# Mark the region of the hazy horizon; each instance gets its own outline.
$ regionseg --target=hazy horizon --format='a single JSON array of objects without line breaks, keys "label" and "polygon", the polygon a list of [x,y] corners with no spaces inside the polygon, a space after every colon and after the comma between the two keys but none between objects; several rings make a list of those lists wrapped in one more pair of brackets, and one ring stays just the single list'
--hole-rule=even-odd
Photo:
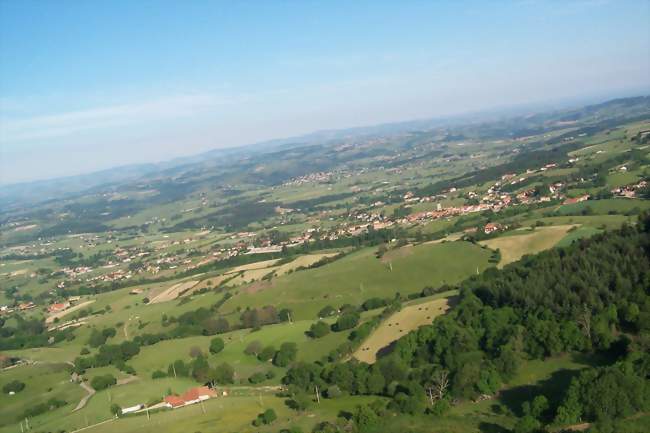
[{"label": "hazy horizon", "polygon": [[496,108],[573,99],[601,99],[630,95],[650,89],[650,35],[647,27],[650,11],[648,2],[575,1],[561,4],[542,2],[395,4],[382,2],[328,5],[293,3],[242,4],[157,2],[94,4],[75,2],[58,3],[0,2],[0,102],[0,185],[82,174],[124,165],[165,161],[214,149],[237,146],[320,131],[437,117]]}]

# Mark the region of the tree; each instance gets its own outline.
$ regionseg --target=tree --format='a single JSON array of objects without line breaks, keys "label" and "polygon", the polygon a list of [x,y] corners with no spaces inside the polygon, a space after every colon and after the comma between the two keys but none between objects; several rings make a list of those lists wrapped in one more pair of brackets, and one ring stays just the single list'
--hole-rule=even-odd
[{"label": "tree", "polygon": [[261,372],[256,372],[249,377],[248,380],[251,384],[255,384],[260,383],[266,380],[267,378],[265,374]]},{"label": "tree", "polygon": [[292,408],[301,412],[305,410],[311,406],[313,402],[312,399],[311,394],[301,391],[294,393],[290,402],[290,405]]},{"label": "tree", "polygon": [[363,433],[372,430],[379,425],[379,418],[375,412],[369,407],[364,405],[357,406],[353,416],[353,418],[359,432]]},{"label": "tree", "polygon": [[319,321],[313,324],[312,324],[308,332],[308,335],[313,338],[321,338],[330,333],[330,328],[328,324],[322,321]]},{"label": "tree", "polygon": [[267,362],[273,358],[276,352],[276,351],[275,347],[270,345],[271,346],[267,346],[258,354],[258,358],[260,361]]},{"label": "tree", "polygon": [[257,357],[258,355],[262,350],[262,344],[259,340],[254,340],[247,345],[244,351],[245,354],[255,356]]},{"label": "tree", "polygon": [[191,358],[196,358],[202,356],[203,356],[203,352],[201,350],[198,346],[192,346],[191,348],[190,346],[189,354]]},{"label": "tree", "polygon": [[210,353],[215,354],[219,353],[220,352],[224,349],[225,345],[223,339],[217,337],[211,340],[209,349]]},{"label": "tree", "polygon": [[428,388],[430,401],[431,405],[433,405],[435,400],[441,400],[445,397],[449,384],[449,372],[444,369],[436,369],[431,379],[432,386]]},{"label": "tree", "polygon": [[373,369],[371,373],[367,376],[366,381],[366,388],[368,393],[373,394],[381,394],[383,391],[386,383],[384,377],[377,369]]},{"label": "tree", "polygon": [[543,395],[537,395],[533,400],[530,406],[530,414],[534,417],[539,420],[541,418],[545,411],[547,411],[549,407],[549,403],[547,398]]},{"label": "tree", "polygon": [[539,430],[541,426],[540,422],[531,415],[526,415],[519,419],[515,425],[514,430],[513,428],[513,433],[534,433]]},{"label": "tree", "polygon": [[318,317],[321,318],[325,318],[333,315],[337,312],[336,311],[331,305],[328,305],[324,307],[318,312]]},{"label": "tree", "polygon": [[289,309],[286,308],[281,310],[278,314],[279,320],[282,322],[290,321],[293,316],[293,312]]},{"label": "tree", "polygon": [[292,342],[284,342],[281,346],[279,351],[275,355],[273,359],[273,364],[280,367],[285,367],[295,360],[297,355],[297,344]]},{"label": "tree", "polygon": [[253,425],[256,426],[271,424],[273,422],[277,419],[277,415],[273,409],[267,409],[266,411],[258,415],[256,419],[253,421]]},{"label": "tree", "polygon": [[102,345],[106,342],[107,338],[104,334],[96,329],[93,329],[89,338],[88,343],[91,347],[96,348]]},{"label": "tree", "polygon": [[270,424],[276,420],[277,416],[274,410],[275,409],[270,408],[265,411],[262,415],[263,420],[265,424]]},{"label": "tree", "polygon": [[234,383],[234,368],[226,363],[222,363],[214,369],[211,375],[211,379],[215,382],[222,385],[230,384]]},{"label": "tree", "polygon": [[211,372],[210,367],[207,360],[204,356],[199,356],[192,361],[192,377],[197,381],[201,383],[207,383],[211,378]]},{"label": "tree", "polygon": [[359,315],[356,311],[352,313],[348,313],[344,314],[337,320],[335,324],[332,325],[332,331],[338,332],[350,329],[356,327],[359,321]]},{"label": "tree", "polygon": [[116,417],[118,417],[122,415],[122,410],[120,406],[114,403],[110,406],[110,410],[112,414]]},{"label": "tree", "polygon": [[92,388],[98,391],[105,389],[116,384],[117,382],[116,378],[110,374],[95,376],[91,381]]}]

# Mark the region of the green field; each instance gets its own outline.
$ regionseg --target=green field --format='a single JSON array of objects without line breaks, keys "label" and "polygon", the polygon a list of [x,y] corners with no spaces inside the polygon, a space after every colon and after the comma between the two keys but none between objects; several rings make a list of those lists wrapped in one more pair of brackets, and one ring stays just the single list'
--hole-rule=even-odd
[{"label": "green field", "polygon": [[558,210],[558,214],[579,214],[589,208],[594,214],[606,214],[610,212],[625,213],[637,208],[641,210],[650,209],[650,201],[637,199],[615,198],[617,199],[594,200],[590,200],[578,203],[560,206]]},{"label": "green field", "polygon": [[410,247],[405,247],[389,261],[376,259],[375,254],[376,248],[369,248],[353,253],[326,266],[295,273],[272,280],[270,285],[256,292],[247,292],[245,287],[222,307],[222,311],[231,311],[238,308],[273,305],[279,308],[290,307],[298,319],[315,319],[318,311],[326,305],[339,306],[346,303],[357,305],[372,297],[393,297],[395,293],[407,294],[421,290],[425,286],[438,286],[444,284],[453,284],[487,267],[491,252],[468,242],[459,241],[435,244],[426,244]]},{"label": "green field", "polygon": [[26,409],[47,401],[52,398],[65,401],[66,405],[37,418],[48,418],[59,417],[73,409],[85,393],[78,385],[70,382],[69,366],[65,364],[58,364],[41,363],[33,365],[25,365],[6,370],[0,372],[0,386],[14,380],[18,380],[26,384],[25,388],[14,395],[0,393],[0,431],[9,431],[4,428],[10,424],[14,424],[10,431],[16,432],[18,419]]},{"label": "green field", "polygon": [[564,238],[568,230],[576,226],[556,225],[557,226],[539,227],[532,231],[528,230],[519,230],[512,232],[508,232],[507,235],[479,242],[493,250],[500,250],[501,256],[500,267],[518,260],[523,256],[529,254],[534,254],[553,247]]},{"label": "green field", "polygon": [[264,326],[260,331],[241,330],[219,335],[226,343],[223,351],[215,355],[209,354],[208,347],[211,339],[216,337],[192,337],[161,342],[153,346],[143,347],[140,353],[129,362],[140,376],[144,378],[149,378],[154,370],[162,370],[166,372],[169,364],[178,359],[187,361],[191,359],[189,353],[190,348],[196,346],[209,355],[208,359],[215,366],[225,361],[235,368],[236,379],[247,385],[246,379],[255,372],[265,372],[271,370],[275,372],[276,376],[270,383],[278,383],[285,369],[273,366],[271,363],[261,362],[254,357],[245,355],[244,350],[251,341],[260,341],[264,345],[273,345],[277,350],[283,342],[295,342],[298,346],[298,360],[313,362],[326,355],[347,339],[348,332],[332,333],[317,340],[307,337],[305,333],[316,320],[304,320],[291,323],[285,323]]}]

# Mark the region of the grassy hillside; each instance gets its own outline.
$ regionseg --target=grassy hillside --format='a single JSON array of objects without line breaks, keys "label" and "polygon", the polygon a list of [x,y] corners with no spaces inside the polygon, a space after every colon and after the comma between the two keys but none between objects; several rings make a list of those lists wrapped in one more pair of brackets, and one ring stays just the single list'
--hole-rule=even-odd
[{"label": "grassy hillside", "polygon": [[356,305],[371,297],[391,297],[398,292],[404,294],[416,292],[427,286],[438,286],[444,284],[453,284],[487,267],[491,252],[467,242],[450,242],[444,243],[402,247],[399,252],[395,252],[389,260],[375,258],[376,249],[367,249],[357,252],[326,266],[295,273],[275,279],[258,291],[243,289],[222,307],[222,311],[265,305],[273,305],[279,308],[288,307],[294,311],[297,319],[315,319],[318,311],[326,305],[338,306],[348,303]]}]

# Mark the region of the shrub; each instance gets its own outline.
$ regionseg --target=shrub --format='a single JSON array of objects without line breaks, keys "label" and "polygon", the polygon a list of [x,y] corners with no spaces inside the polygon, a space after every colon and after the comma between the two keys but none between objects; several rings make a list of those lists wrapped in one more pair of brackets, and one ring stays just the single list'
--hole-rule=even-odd
[{"label": "shrub", "polygon": [[256,419],[253,421],[253,425],[257,427],[258,426],[263,425],[270,424],[276,420],[277,416],[274,410],[272,409],[267,409],[266,411],[258,415]]},{"label": "shrub", "polygon": [[2,389],[4,393],[8,394],[11,392],[17,393],[21,391],[25,388],[25,383],[22,382],[17,380],[13,380],[4,385]]},{"label": "shrub", "polygon": [[122,413],[122,410],[120,406],[114,403],[110,406],[110,410],[112,414],[119,417]]},{"label": "shrub", "polygon": [[167,374],[164,372],[160,370],[156,370],[151,374],[152,379],[156,379],[163,378],[167,377]]}]

